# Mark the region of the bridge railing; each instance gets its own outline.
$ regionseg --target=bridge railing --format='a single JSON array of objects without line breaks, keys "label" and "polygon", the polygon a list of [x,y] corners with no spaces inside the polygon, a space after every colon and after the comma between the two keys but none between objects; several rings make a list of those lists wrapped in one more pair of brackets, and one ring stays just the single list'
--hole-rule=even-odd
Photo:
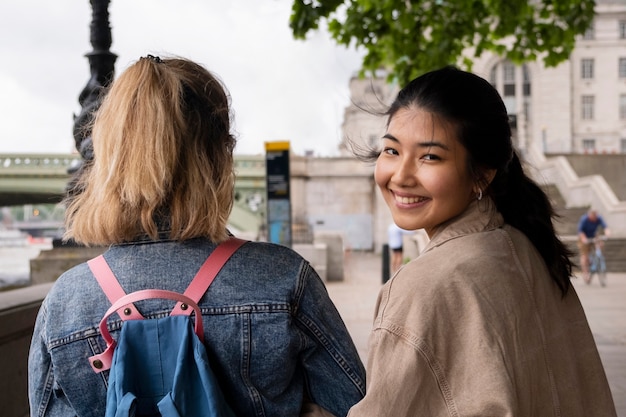
[{"label": "bridge railing", "polygon": [[76,154],[5,154],[0,156],[0,175],[4,176],[14,174],[23,175],[27,173],[39,175],[57,175],[68,176],[67,172],[69,168],[77,167],[80,163],[81,159],[80,155]]}]

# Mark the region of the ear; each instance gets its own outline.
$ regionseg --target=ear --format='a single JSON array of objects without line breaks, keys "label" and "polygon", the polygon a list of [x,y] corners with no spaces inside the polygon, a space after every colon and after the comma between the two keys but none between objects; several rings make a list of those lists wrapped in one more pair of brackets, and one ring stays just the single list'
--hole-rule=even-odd
[{"label": "ear", "polygon": [[488,187],[493,180],[494,179],[497,172],[497,170],[495,169],[489,169],[484,171],[484,179]]},{"label": "ear", "polygon": [[495,169],[486,169],[482,171],[482,177],[475,182],[473,192],[478,195],[478,194],[482,195],[489,186],[495,177],[497,170]]}]

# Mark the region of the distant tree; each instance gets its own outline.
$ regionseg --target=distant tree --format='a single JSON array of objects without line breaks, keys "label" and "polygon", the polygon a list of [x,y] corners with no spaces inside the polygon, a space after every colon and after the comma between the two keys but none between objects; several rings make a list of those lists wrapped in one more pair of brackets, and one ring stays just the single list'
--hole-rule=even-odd
[{"label": "distant tree", "polygon": [[517,64],[541,59],[548,68],[567,60],[575,45],[576,36],[584,33],[590,26],[594,17],[595,0],[343,0],[293,0],[290,24],[295,39],[306,39],[307,32],[318,29],[321,20],[327,21],[330,34],[337,44],[365,48],[366,52],[362,62],[361,75],[382,68],[389,70],[389,77],[403,84],[422,73],[451,63],[471,71],[472,60],[488,50]]}]

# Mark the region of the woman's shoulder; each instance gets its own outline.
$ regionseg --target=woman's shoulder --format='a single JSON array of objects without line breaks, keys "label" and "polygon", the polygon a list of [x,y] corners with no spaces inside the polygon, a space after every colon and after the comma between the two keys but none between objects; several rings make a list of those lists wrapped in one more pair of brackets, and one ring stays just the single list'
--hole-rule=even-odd
[{"label": "woman's shoulder", "polygon": [[[512,245],[512,241],[510,235],[510,231],[505,227],[460,235],[442,242],[429,248],[422,254],[418,258],[422,263],[433,264],[439,268],[455,268],[464,264],[484,261],[484,257],[491,258],[498,258],[510,256]],[[447,260],[442,263],[442,259]]]},{"label": "woman's shoulder", "polygon": [[379,310],[385,317],[386,321],[413,328],[424,327],[420,332],[430,331],[429,322],[453,317],[457,320],[476,310],[477,306],[489,298],[489,302],[506,303],[522,291],[523,282],[520,269],[507,242],[510,238],[505,230],[494,230],[452,240],[422,255],[405,265],[400,270],[386,285],[381,294]]},{"label": "woman's shoulder", "polygon": [[95,327],[110,304],[93,277],[86,263],[80,263],[61,274],[52,286],[45,298],[42,305],[49,320],[47,328],[47,333],[51,341],[55,340],[60,341],[72,334],[80,338],[87,332],[93,331]]},{"label": "woman's shoulder", "polygon": [[249,241],[239,248],[237,252],[232,256],[231,260],[232,270],[237,270],[244,274],[251,274],[255,276],[254,280],[260,280],[268,283],[272,282],[280,286],[286,286],[301,285],[310,278],[315,277],[317,274],[312,264],[300,254],[293,249],[285,246],[267,242]]},{"label": "woman's shoulder", "polygon": [[[93,288],[97,286],[96,281],[90,278],[93,276],[86,261],[73,266],[61,274],[56,280],[49,293],[57,295],[69,293],[79,296],[83,293],[89,293],[92,289],[90,283],[94,283]],[[81,289],[86,288],[84,291]]]},{"label": "woman's shoulder", "polygon": [[493,281],[493,277],[514,276],[518,275],[514,244],[507,230],[499,228],[493,230],[470,234],[450,240],[423,253],[403,267],[393,279],[392,290],[401,293],[417,294],[425,300],[438,296],[443,293],[470,291],[481,286],[483,281]]},{"label": "woman's shoulder", "polygon": [[239,248],[238,252],[250,262],[257,264],[266,264],[275,265],[276,267],[283,266],[286,264],[292,265],[296,264],[307,263],[308,261],[301,255],[291,248],[281,245],[268,242],[249,241]]},{"label": "woman's shoulder", "polygon": [[248,240],[250,241],[245,241],[245,244],[241,248],[260,253],[266,252],[267,253],[282,254],[285,256],[294,256],[298,257],[300,255],[291,248],[283,245],[270,242],[262,241],[256,241]]}]

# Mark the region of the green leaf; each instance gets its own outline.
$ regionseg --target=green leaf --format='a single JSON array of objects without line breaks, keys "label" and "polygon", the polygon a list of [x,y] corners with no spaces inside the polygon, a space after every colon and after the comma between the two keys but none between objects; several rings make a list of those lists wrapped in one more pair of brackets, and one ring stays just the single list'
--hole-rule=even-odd
[{"label": "green leaf", "polygon": [[[535,60],[541,55],[546,66],[555,66],[567,59],[575,46],[576,37],[584,33],[591,24],[595,14],[595,0],[545,0],[541,1],[515,0],[294,0],[289,24],[295,39],[305,39],[308,32],[318,30],[321,20],[326,21],[330,36],[339,44],[351,47],[364,47],[366,52],[362,62],[361,75],[385,67],[389,72],[389,79],[403,84],[420,74],[451,63],[471,69],[473,58],[479,57],[487,50],[519,64]],[[464,53],[471,46],[475,54],[471,57]]]}]

